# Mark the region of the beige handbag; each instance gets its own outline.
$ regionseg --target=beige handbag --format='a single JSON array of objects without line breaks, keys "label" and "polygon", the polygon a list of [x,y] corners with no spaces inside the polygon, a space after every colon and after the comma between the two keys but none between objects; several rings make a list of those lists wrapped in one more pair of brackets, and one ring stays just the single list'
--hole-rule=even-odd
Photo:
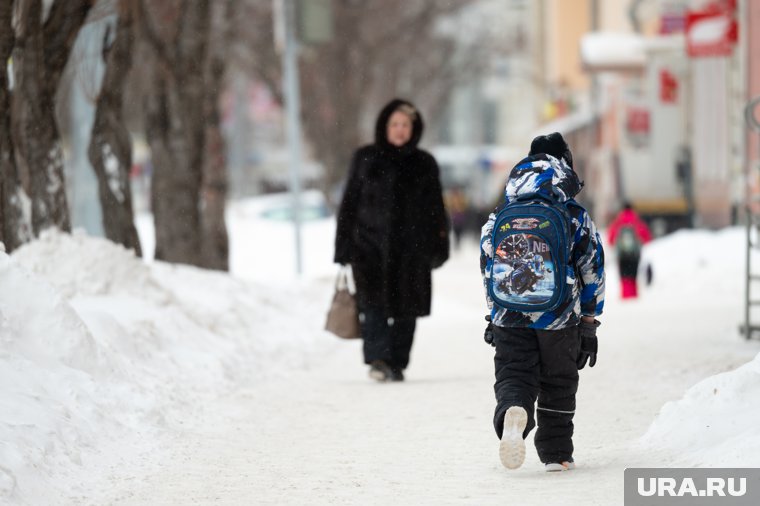
[{"label": "beige handbag", "polygon": [[354,295],[349,289],[348,278],[348,267],[343,267],[338,274],[335,286],[335,293],[331,305],[329,309],[325,326],[325,330],[330,332],[343,339],[355,339],[361,337],[358,312]]}]

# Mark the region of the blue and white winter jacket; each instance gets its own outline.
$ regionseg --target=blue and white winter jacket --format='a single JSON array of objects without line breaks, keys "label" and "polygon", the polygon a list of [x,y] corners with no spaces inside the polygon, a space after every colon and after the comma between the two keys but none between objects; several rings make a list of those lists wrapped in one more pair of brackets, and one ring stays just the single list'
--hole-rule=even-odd
[{"label": "blue and white winter jacket", "polygon": [[[496,208],[482,228],[480,264],[488,306],[491,312],[492,323],[497,326],[545,329],[559,329],[577,325],[581,315],[598,316],[603,311],[605,286],[604,255],[601,239],[592,220],[586,210],[572,198],[582,189],[582,184],[575,173],[565,162],[550,155],[540,154],[526,157],[512,169],[505,188],[505,202]],[[522,312],[506,309],[494,304],[488,293],[489,280],[494,253],[492,234],[496,216],[507,203],[519,196],[538,193],[564,203],[571,218],[572,241],[567,271],[567,283],[572,286],[571,296],[554,310],[545,312]]]}]

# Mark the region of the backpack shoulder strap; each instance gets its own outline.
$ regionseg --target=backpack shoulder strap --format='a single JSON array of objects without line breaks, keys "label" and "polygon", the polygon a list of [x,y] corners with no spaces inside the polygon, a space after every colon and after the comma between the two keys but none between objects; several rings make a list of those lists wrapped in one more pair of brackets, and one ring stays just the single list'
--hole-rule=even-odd
[{"label": "backpack shoulder strap", "polygon": [[583,212],[586,212],[586,209],[574,199],[568,199],[564,204],[568,209],[572,207],[577,209]]},{"label": "backpack shoulder strap", "polygon": [[557,202],[557,201],[541,193],[537,192],[531,192],[523,194],[517,195],[509,202],[523,202],[533,200],[540,200],[545,201],[551,203]]}]

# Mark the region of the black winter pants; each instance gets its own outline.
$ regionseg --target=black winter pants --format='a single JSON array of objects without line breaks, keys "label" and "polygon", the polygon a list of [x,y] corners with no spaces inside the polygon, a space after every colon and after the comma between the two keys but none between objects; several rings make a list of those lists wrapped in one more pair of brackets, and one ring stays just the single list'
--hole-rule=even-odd
[{"label": "black winter pants", "polygon": [[622,278],[631,278],[636,279],[640,262],[640,255],[620,255],[618,258],[618,266],[621,279]]},{"label": "black winter pants", "polygon": [[381,308],[364,307],[360,309],[361,316],[361,327],[363,342],[364,362],[369,364],[376,360],[381,360],[387,363],[392,369],[404,370],[409,364],[411,350],[416,324],[416,318],[389,318]]},{"label": "black winter pants", "polygon": [[537,425],[533,410],[536,406],[538,427],[534,440],[538,456],[543,463],[570,461],[573,454],[573,418],[576,405],[575,397],[579,378],[576,361],[579,353],[580,339],[577,327],[555,330],[541,330],[521,328],[505,328],[494,326],[495,358],[495,392],[497,403],[494,419],[494,425],[497,435],[501,438],[505,412],[511,406],[521,406],[528,412],[528,421],[523,438]]}]

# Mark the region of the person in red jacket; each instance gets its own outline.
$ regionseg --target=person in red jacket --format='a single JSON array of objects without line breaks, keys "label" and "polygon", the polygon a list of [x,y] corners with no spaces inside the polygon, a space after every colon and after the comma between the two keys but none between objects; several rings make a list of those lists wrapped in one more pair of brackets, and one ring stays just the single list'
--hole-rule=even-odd
[{"label": "person in red jacket", "polygon": [[641,255],[642,245],[651,241],[652,237],[650,229],[634,210],[631,204],[626,202],[623,208],[610,225],[608,231],[608,241],[610,245],[615,247],[621,281],[621,293],[623,299],[637,297],[637,277]]}]

